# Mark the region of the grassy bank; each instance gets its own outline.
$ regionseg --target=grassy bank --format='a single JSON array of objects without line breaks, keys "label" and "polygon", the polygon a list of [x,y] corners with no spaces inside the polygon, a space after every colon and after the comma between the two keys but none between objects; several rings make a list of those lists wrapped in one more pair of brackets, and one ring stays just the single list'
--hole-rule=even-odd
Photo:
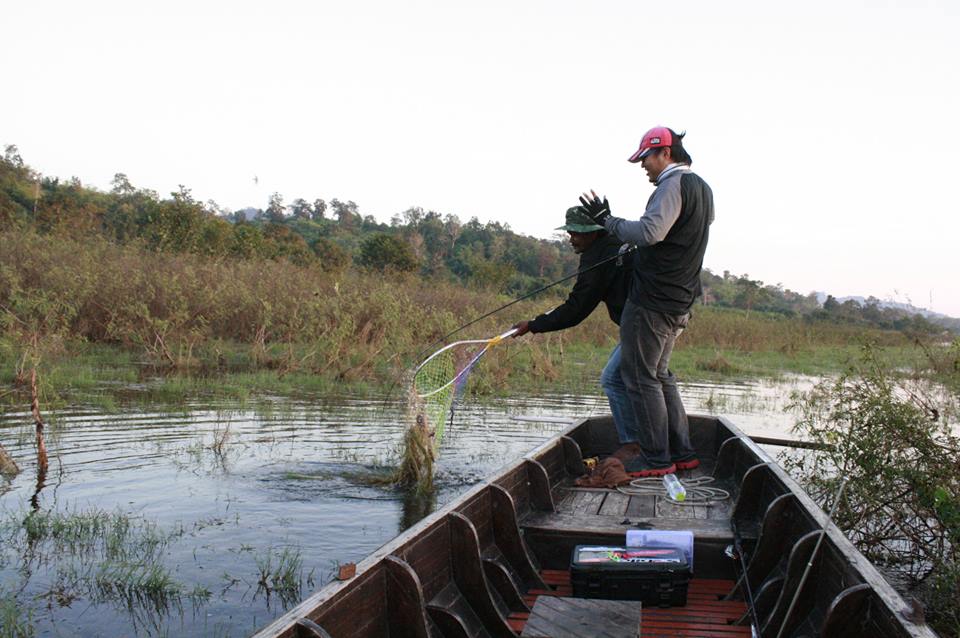
[{"label": "grassy bank", "polygon": [[[511,300],[488,289],[469,290],[456,283],[410,275],[348,270],[336,273],[283,261],[240,259],[154,252],[136,244],[121,246],[95,236],[82,239],[20,231],[0,232],[0,377],[7,397],[16,396],[25,371],[37,366],[48,402],[75,397],[107,404],[134,399],[176,401],[199,394],[244,399],[252,393],[378,393],[395,384],[434,342],[463,324]],[[692,323],[679,342],[673,365],[685,378],[753,377],[791,372],[817,374],[840,370],[860,343],[870,341],[889,349],[890,357],[907,356],[911,341],[901,333],[746,311],[697,306]],[[592,385],[618,335],[601,308],[579,327],[559,333],[526,336],[490,356],[471,382],[478,393]],[[560,303],[566,290],[561,289],[513,306],[457,335],[459,339],[491,335]]]}]

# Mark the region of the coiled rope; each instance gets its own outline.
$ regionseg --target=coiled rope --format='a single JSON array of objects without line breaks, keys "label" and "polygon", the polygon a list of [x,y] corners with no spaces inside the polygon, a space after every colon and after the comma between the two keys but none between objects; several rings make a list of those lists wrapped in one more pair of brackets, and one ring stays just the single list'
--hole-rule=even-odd
[{"label": "coiled rope", "polygon": [[646,495],[665,496],[670,504],[683,506],[688,505],[710,506],[729,499],[730,495],[728,491],[708,485],[715,480],[710,476],[699,477],[679,480],[687,493],[684,501],[676,501],[667,494],[663,484],[662,477],[645,477],[632,480],[628,485],[618,486],[618,491],[631,496],[641,496]]}]

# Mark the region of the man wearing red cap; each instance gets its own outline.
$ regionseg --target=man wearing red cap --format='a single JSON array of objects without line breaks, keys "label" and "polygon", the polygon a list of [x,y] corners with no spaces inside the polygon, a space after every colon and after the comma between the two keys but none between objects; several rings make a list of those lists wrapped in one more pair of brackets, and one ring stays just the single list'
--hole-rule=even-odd
[{"label": "man wearing red cap", "polygon": [[622,363],[621,374],[636,413],[642,454],[626,465],[627,471],[637,476],[659,476],[681,469],[692,469],[699,464],[690,442],[687,417],[681,401],[675,376],[669,370],[669,361],[675,341],[687,324],[693,303],[701,293],[700,274],[714,212],[712,192],[707,183],[690,169],[691,159],[682,144],[683,135],[665,127],[655,127],[644,135],[639,148],[628,160],[633,163],[639,162],[656,188],[648,200],[644,213],[637,221],[612,216],[609,203],[592,193],[579,198],[592,219],[622,241],[638,246],[631,287],[621,320]]}]

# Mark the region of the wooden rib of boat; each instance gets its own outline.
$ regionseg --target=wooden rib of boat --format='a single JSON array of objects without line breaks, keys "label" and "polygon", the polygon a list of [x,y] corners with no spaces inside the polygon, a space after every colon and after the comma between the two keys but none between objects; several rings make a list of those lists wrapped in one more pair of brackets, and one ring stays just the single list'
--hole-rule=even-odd
[{"label": "wooden rib of boat", "polygon": [[[935,637],[931,629],[915,620],[910,607],[764,450],[724,418],[690,416],[690,432],[702,464],[685,475],[711,475],[732,497],[712,506],[676,506],[657,495],[628,495],[617,490],[576,488],[572,481],[584,473],[584,458],[604,454],[618,446],[615,429],[609,416],[582,420],[395,538],[358,564],[354,578],[330,583],[258,633],[259,638],[301,637],[512,638],[522,634],[538,597],[572,597],[569,570],[572,551],[577,544],[624,544],[626,529],[639,526],[662,530],[691,530],[694,534],[694,572],[686,606],[665,608],[642,606],[639,636],[750,637],[752,629],[761,637]],[[575,622],[559,623],[556,632],[536,635],[597,636],[607,619],[591,618],[589,628],[578,630]],[[740,541],[747,569],[729,556],[735,537]],[[747,609],[747,583],[755,608]],[[802,575],[808,563],[812,566],[806,580]]]}]

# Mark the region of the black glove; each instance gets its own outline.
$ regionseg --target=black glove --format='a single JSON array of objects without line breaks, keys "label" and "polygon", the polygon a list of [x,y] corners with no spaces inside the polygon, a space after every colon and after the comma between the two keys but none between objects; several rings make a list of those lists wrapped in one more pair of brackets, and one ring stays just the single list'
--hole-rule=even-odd
[{"label": "black glove", "polygon": [[611,216],[611,212],[609,204],[605,196],[601,202],[600,197],[591,191],[591,195],[584,194],[580,196],[579,200],[590,218],[597,224],[603,226],[606,219]]}]

